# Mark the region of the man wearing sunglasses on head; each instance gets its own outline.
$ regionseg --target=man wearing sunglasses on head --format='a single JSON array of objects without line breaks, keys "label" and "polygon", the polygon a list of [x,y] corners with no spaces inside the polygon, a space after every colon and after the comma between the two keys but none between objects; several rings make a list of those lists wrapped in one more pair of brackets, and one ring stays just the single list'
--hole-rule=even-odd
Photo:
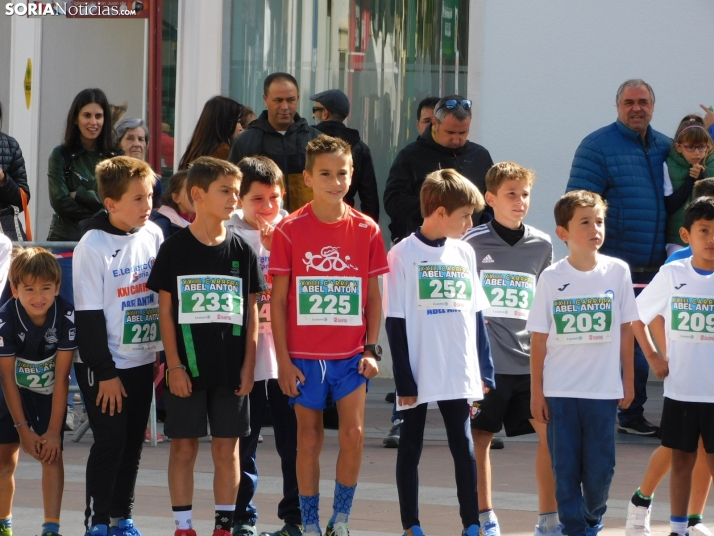
[{"label": "man wearing sunglasses on head", "polygon": [[[391,219],[390,228],[393,243],[411,235],[421,225],[422,219],[420,207],[420,190],[427,174],[440,169],[454,168],[476,185],[485,194],[485,174],[494,163],[487,149],[468,140],[468,136],[471,122],[471,101],[457,95],[442,97],[436,105],[430,128],[425,129],[416,141],[408,145],[399,152],[391,168],[385,189],[384,200],[385,210]],[[475,225],[490,220],[490,215],[485,213],[474,213],[473,220]]]}]

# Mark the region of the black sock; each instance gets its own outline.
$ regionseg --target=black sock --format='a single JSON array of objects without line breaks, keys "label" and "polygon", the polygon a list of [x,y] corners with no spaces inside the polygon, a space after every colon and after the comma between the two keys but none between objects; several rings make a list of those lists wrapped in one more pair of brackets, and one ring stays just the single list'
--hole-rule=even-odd
[{"label": "black sock", "polygon": [[688,527],[690,527],[694,526],[699,523],[702,523],[703,519],[704,518],[700,515],[689,515],[688,518]]},{"label": "black sock", "polygon": [[215,509],[215,530],[221,529],[226,531],[231,532],[233,522],[234,514],[234,510],[223,510]]},{"label": "black sock", "polygon": [[632,495],[631,501],[635,506],[648,508],[651,505],[652,499],[646,499],[640,494],[639,490]]}]

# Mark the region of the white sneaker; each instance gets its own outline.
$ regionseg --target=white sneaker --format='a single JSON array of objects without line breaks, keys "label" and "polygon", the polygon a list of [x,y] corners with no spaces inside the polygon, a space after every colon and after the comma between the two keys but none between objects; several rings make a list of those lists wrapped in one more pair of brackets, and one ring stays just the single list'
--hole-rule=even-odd
[{"label": "white sneaker", "polygon": [[546,533],[542,532],[538,524],[535,527],[535,531],[534,536],[563,536],[562,529],[564,524],[560,523],[555,528],[550,531]]},{"label": "white sneaker", "polygon": [[689,536],[714,536],[710,530],[701,522],[695,525],[688,528]]},{"label": "white sneaker", "polygon": [[75,412],[68,406],[66,415],[65,426],[65,430],[68,431],[73,431],[75,428],[74,424],[74,420]]},{"label": "white sneaker", "polygon": [[630,501],[628,503],[627,518],[625,528],[625,532],[626,536],[650,536],[650,521],[651,507],[638,507]]}]

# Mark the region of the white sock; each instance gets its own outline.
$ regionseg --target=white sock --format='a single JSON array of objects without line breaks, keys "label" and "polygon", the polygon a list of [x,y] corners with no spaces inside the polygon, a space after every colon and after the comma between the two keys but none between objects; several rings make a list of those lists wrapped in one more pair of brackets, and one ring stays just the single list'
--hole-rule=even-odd
[{"label": "white sock", "polygon": [[560,524],[559,518],[557,512],[549,512],[549,513],[538,514],[538,526],[541,532],[546,533],[550,532],[554,529]]},{"label": "white sock", "polygon": [[497,517],[493,509],[490,509],[479,513],[479,518],[480,526],[482,527],[488,522],[493,522],[498,523]]},{"label": "white sock", "polygon": [[176,529],[185,530],[192,529],[192,510],[182,510],[180,511],[173,511],[175,521]]},{"label": "white sock", "polygon": [[683,536],[687,536],[687,531],[688,517],[682,517],[670,516],[670,522],[671,532]]}]

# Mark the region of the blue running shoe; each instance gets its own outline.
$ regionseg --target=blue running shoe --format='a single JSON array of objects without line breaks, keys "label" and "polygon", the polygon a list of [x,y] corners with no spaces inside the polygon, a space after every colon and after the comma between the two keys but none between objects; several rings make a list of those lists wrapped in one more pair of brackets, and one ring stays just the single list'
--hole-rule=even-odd
[{"label": "blue running shoe", "polygon": [[140,532],[134,525],[132,519],[120,519],[117,527],[110,527],[109,531],[108,536],[142,536]]},{"label": "blue running shoe", "polygon": [[88,531],[85,536],[108,536],[109,526],[105,524],[99,524],[97,525],[93,525]]},{"label": "blue running shoe", "polygon": [[480,526],[475,524],[473,524],[467,528],[462,530],[462,536],[479,536]]},{"label": "blue running shoe", "polygon": [[424,534],[420,526],[416,525],[415,525],[405,531],[403,536],[424,536]]}]

